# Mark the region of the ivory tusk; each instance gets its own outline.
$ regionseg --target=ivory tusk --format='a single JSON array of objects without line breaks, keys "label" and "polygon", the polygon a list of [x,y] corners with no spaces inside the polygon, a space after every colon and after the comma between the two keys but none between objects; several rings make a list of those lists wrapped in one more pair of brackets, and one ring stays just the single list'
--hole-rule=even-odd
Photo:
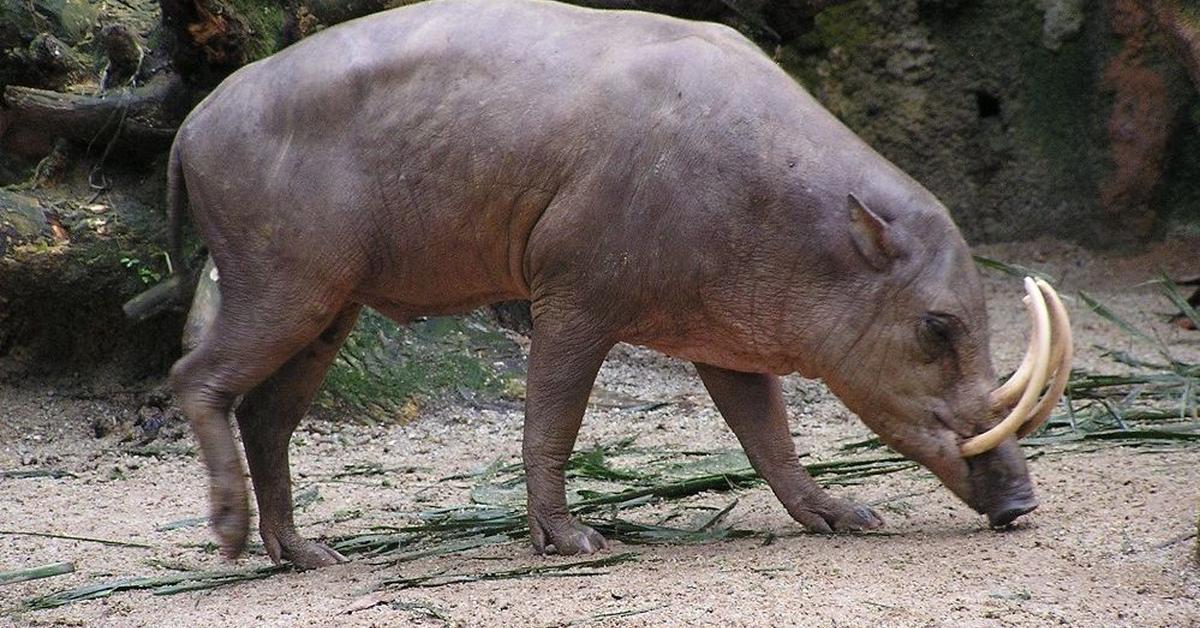
[{"label": "ivory tusk", "polygon": [[1051,345],[1051,330],[1046,301],[1042,291],[1032,279],[1027,277],[1024,282],[1035,315],[1033,335],[1036,340],[1035,353],[1029,381],[1025,387],[1017,404],[1001,422],[985,432],[964,441],[961,446],[961,452],[964,457],[971,457],[991,450],[1008,437],[1014,434],[1028,418],[1049,376]]},{"label": "ivory tusk", "polygon": [[1036,283],[1047,300],[1052,326],[1052,363],[1056,364],[1056,370],[1050,388],[1035,407],[1029,420],[1022,425],[1017,433],[1017,438],[1024,438],[1033,432],[1045,422],[1063,394],[1070,376],[1073,357],[1073,341],[1069,318],[1065,307],[1056,292],[1045,282],[1039,279]]},{"label": "ivory tusk", "polygon": [[1028,296],[1023,297],[1033,328],[1031,332],[1027,349],[1019,366],[1005,383],[994,390],[989,396],[990,406],[994,413],[1010,407],[1017,401],[1024,390],[1028,385],[1034,362],[1035,351],[1038,341],[1036,334],[1036,314],[1032,299]]}]

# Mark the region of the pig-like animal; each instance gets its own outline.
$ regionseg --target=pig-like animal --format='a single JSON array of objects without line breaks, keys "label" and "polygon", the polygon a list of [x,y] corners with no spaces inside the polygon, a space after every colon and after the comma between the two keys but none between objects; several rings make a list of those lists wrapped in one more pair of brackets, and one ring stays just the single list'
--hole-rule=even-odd
[{"label": "pig-like animal", "polygon": [[605,547],[604,538],[568,514],[562,470],[575,441],[595,375],[614,342],[633,342],[691,362],[756,468],[794,519],[816,532],[867,530],[883,524],[871,509],[824,493],[797,460],[777,376],[790,373],[821,379],[889,445],[929,468],[961,499],[1002,526],[1037,504],[1016,437],[1039,424],[1060,396],[1071,357],[1066,314],[1050,287],[1026,282],[1035,325],[1027,358],[1008,384],[995,388],[984,299],[969,250],[940,201],[862,142],[753,45],[730,28],[634,12],[603,12],[536,0],[434,0],[341,24],[234,73],[187,117],[170,152],[169,199],[175,241],[183,197],[219,271],[219,307],[196,347],[173,367],[170,383],[197,436],[210,478],[211,522],[225,555],[235,557],[244,549],[249,522],[247,488],[228,417],[235,406],[258,503],[261,536],[270,557],[310,568],[342,560],[335,551],[298,535],[293,521],[287,443],[364,304],[400,322],[511,299],[531,300],[533,318],[523,443],[531,539],[538,552],[589,553]]}]

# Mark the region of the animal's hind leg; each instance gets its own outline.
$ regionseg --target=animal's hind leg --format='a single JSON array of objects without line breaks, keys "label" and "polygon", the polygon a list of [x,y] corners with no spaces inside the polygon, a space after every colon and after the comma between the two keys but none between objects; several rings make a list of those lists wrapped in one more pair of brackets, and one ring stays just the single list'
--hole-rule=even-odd
[{"label": "animal's hind leg", "polygon": [[235,558],[244,550],[249,522],[245,474],[232,434],[230,416],[235,400],[263,382],[301,349],[313,341],[344,306],[337,300],[287,290],[277,277],[272,289],[255,291],[253,300],[225,293],[228,286],[222,285],[221,306],[213,323],[196,348],[178,361],[172,369],[170,381],[178,404],[190,421],[209,475],[211,525],[226,558]]},{"label": "animal's hind leg", "polygon": [[302,537],[295,529],[288,452],[288,443],[295,428],[308,409],[342,343],[353,328],[360,309],[360,305],[352,305],[341,312],[319,337],[295,355],[278,371],[248,395],[236,410],[259,510],[259,528],[266,550],[274,562],[289,560],[301,568],[313,568],[344,561],[344,557],[330,548]]}]

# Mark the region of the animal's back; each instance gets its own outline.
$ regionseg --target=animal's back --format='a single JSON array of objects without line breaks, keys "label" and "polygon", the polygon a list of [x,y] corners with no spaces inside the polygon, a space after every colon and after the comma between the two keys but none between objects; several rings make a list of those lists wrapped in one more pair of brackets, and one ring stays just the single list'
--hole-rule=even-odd
[{"label": "animal's back", "polygon": [[770,116],[781,85],[787,98],[802,93],[750,43],[729,28],[633,12],[602,12],[535,0],[437,0],[374,15],[329,29],[232,75],[189,118],[178,138],[196,222],[224,275],[281,273],[300,267],[322,281],[355,286],[357,299],[400,314],[466,309],[488,301],[529,297],[531,268],[555,263],[528,259],[526,247],[537,222],[560,206],[572,214],[556,220],[586,220],[579,215],[604,211],[606,218],[589,223],[638,232],[637,224],[677,226],[680,221],[646,213],[681,207],[677,194],[720,206],[716,195],[740,188],[734,171],[715,177],[720,165],[685,163],[699,153],[746,165],[764,145],[754,129]]}]

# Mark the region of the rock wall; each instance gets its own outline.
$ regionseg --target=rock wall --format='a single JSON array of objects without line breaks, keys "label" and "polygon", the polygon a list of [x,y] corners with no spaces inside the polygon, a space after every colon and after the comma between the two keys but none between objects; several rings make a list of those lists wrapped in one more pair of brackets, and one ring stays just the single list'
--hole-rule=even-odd
[{"label": "rock wall", "polygon": [[1183,65],[1136,0],[1021,0],[859,0],[817,14],[813,29],[782,48],[777,56],[825,105],[881,152],[936,193],[951,210],[970,241],[983,242],[1058,237],[1093,245],[1121,244],[1163,234],[1166,230],[1194,228],[1200,221],[1200,103]]}]

